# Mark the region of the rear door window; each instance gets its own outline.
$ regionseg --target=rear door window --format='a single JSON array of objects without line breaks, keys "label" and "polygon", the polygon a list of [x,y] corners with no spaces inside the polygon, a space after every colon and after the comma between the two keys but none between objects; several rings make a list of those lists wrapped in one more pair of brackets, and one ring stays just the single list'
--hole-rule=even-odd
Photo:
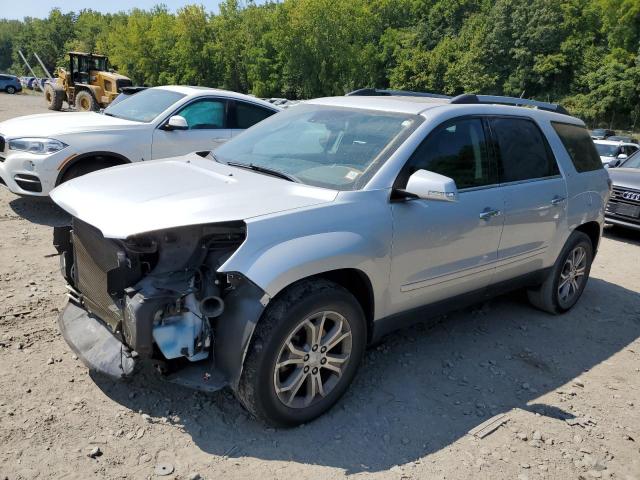
[{"label": "rear door window", "polygon": [[552,125],[568,153],[577,172],[584,172],[597,170],[603,168],[602,162],[594,144],[586,128],[578,125],[569,124],[557,122],[552,122]]},{"label": "rear door window", "polygon": [[497,148],[499,178],[501,183],[506,183],[547,178],[556,176],[560,174],[556,161],[539,127],[531,120],[522,118],[504,117],[490,118],[491,128],[494,136]]}]

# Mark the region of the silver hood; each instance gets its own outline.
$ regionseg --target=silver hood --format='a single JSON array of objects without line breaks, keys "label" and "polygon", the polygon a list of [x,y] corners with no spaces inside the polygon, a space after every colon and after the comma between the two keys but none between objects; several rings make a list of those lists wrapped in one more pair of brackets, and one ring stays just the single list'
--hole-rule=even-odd
[{"label": "silver hood", "polygon": [[224,165],[194,154],[185,156],[121,166],[95,172],[65,183],[53,190],[50,195],[54,202],[72,215],[97,228],[108,238],[125,238],[140,233],[182,226],[249,219],[253,217],[321,204],[333,201],[337,195],[337,191],[302,185],[267,175]]},{"label": "silver hood", "polygon": [[620,167],[616,168],[607,169],[614,186],[624,188],[640,190],[640,169],[636,168],[629,168]]}]

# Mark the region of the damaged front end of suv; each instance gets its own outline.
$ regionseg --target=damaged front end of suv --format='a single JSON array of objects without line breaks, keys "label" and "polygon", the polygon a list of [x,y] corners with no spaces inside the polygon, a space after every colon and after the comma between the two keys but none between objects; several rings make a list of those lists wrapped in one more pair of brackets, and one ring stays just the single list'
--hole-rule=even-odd
[{"label": "damaged front end of suv", "polygon": [[62,273],[67,282],[69,302],[60,316],[60,327],[67,342],[90,369],[115,378],[132,375],[142,363],[153,365],[169,380],[202,390],[214,390],[237,383],[251,332],[269,298],[264,292],[239,273],[219,273],[220,268],[246,239],[246,224],[241,221],[185,226],[133,235],[123,239],[105,238],[100,230],[74,217],[71,226],[54,228],[54,245],[60,255]]}]

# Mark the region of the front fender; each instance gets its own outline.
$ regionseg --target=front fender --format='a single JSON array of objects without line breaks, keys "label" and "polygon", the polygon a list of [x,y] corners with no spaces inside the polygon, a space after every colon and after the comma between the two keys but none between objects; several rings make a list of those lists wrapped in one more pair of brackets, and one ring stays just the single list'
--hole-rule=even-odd
[{"label": "front fender", "polygon": [[[301,279],[329,271],[344,268],[357,268],[370,278],[384,274],[384,261],[375,262],[367,254],[372,248],[371,242],[362,236],[352,232],[329,232],[292,239],[278,244],[258,253],[245,269],[239,261],[229,261],[218,271],[229,273],[241,272],[246,279],[238,289],[233,291],[231,296],[225,297],[225,312],[217,323],[216,365],[224,375],[232,389],[237,389],[249,343],[256,325],[268,301],[289,285]],[[375,301],[383,297],[374,292],[374,311],[379,311]]]},{"label": "front fender", "polygon": [[369,255],[372,246],[370,241],[355,232],[328,232],[291,239],[266,249],[258,254],[243,273],[272,297],[289,285],[304,278],[328,271],[344,268],[355,268],[362,271],[370,277],[375,275],[376,265]]},{"label": "front fender", "polygon": [[387,195],[379,192],[358,192],[358,202],[346,202],[333,205],[247,221],[247,239],[221,267],[220,272],[240,272],[272,297],[288,286],[299,280],[334,270],[355,269],[367,276],[371,284],[374,301],[374,318],[384,315],[386,294],[389,279],[392,232],[392,220]]}]

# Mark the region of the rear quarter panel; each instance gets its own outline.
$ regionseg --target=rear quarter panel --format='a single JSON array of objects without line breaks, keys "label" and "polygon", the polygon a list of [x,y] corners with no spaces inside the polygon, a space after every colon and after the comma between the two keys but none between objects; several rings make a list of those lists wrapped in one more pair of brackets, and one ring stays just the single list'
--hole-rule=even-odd
[{"label": "rear quarter panel", "polygon": [[[607,171],[603,168],[588,172],[578,172],[574,166],[572,161],[560,138],[550,122],[555,121],[567,123],[576,123],[575,118],[570,122],[553,114],[547,121],[539,122],[549,141],[567,184],[566,229],[559,234],[555,252],[556,257],[569,235],[579,226],[589,222],[597,222],[601,228],[604,222],[604,213],[609,194],[608,177]],[[548,259],[555,261],[555,257]]]}]

